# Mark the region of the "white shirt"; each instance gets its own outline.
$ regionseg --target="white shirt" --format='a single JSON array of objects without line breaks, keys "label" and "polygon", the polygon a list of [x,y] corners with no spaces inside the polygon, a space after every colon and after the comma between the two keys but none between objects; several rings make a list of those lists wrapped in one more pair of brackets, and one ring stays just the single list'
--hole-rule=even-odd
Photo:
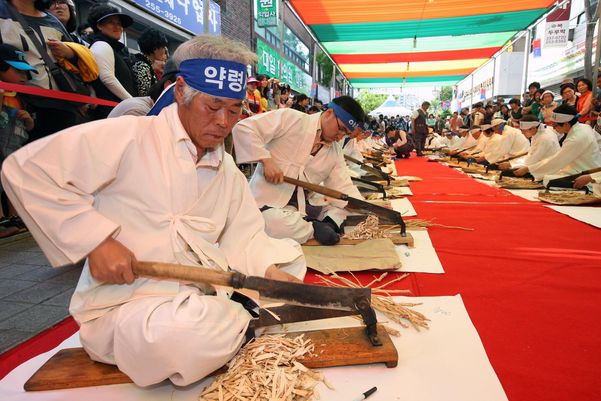
[{"label": "white shirt", "polygon": [[[501,140],[500,142],[496,142],[494,146],[489,146],[488,152],[485,155],[486,160],[491,163],[495,163],[502,160],[524,154],[528,152],[530,147],[530,144],[527,138],[522,134],[521,130],[505,125],[505,126],[500,136]],[[492,136],[499,136],[497,133]]]},{"label": "white shirt", "polygon": [[486,145],[489,140],[488,136],[487,138],[482,132],[476,142],[476,147],[472,149],[467,151],[467,153],[471,155],[475,155],[480,153],[483,152]]},{"label": "white shirt", "polygon": [[113,118],[125,115],[140,116],[146,116],[153,106],[154,102],[150,96],[144,97],[134,97],[123,100],[112,109],[107,118]]},{"label": "white shirt", "polygon": [[510,161],[511,168],[515,168],[525,166],[530,166],[540,161],[553,155],[558,152],[560,148],[556,133],[554,129],[543,124],[541,124],[538,130],[531,138],[531,143],[528,155],[524,157]]},{"label": "white shirt", "polygon": [[99,70],[99,79],[109,91],[122,100],[123,100],[133,97],[122,85],[115,75],[115,62],[113,48],[106,42],[102,41],[98,41],[93,43],[90,49],[96,60]]},{"label": "white shirt", "polygon": [[555,154],[529,166],[529,170],[536,180],[541,180],[548,175],[570,175],[601,166],[601,155],[594,131],[591,127],[585,124],[576,123],[570,130],[560,150]]},{"label": "white shirt", "polygon": [[[321,113],[310,115],[291,109],[282,109],[247,118],[237,123],[232,130],[237,164],[254,162],[267,158],[272,158],[286,176],[326,186],[356,198],[363,198],[352,182],[346,167],[342,149],[338,143],[324,144],[314,157],[310,154],[313,147],[317,132],[321,128],[320,121]],[[283,207],[287,205],[296,187],[286,183],[275,185],[266,181],[261,162],[257,167],[250,181],[250,186],[258,206]],[[343,209],[348,202],[331,199],[327,199],[331,204]],[[303,191],[296,191],[299,195],[299,212],[304,206]]]},{"label": "white shirt", "polygon": [[[207,153],[196,163],[196,150],[181,123],[174,103],[155,117],[124,117],[103,120],[77,126],[39,140],[12,154],[3,165],[2,182],[15,207],[53,266],[75,263],[85,257],[110,235],[132,251],[138,260],[177,263],[226,270],[230,267],[245,274],[263,276],[269,265],[295,261],[303,254],[291,240],[275,240],[264,233],[264,221],[255,203],[244,176],[221,146]],[[80,324],[101,316],[113,307],[135,299],[153,296],[173,296],[179,292],[180,283],[139,277],[130,285],[103,284],[92,277],[86,262],[69,309]]]},{"label": "white shirt", "polygon": [[[458,149],[459,154],[460,153],[476,145],[477,143],[477,139],[470,133],[469,133],[463,138],[463,142],[461,145]],[[482,133],[481,136],[483,136]]]}]

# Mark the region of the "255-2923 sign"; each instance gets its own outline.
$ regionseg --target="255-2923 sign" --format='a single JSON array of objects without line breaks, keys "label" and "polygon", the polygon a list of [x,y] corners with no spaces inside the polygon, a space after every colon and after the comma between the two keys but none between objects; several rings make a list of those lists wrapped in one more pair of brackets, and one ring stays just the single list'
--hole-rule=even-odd
[{"label": "255-2923 sign", "polygon": [[[130,1],[147,10],[153,14],[179,27],[196,34],[200,34],[204,33],[204,21],[203,0],[130,0]],[[220,6],[213,1],[209,1],[209,34],[221,34],[221,11]]]}]

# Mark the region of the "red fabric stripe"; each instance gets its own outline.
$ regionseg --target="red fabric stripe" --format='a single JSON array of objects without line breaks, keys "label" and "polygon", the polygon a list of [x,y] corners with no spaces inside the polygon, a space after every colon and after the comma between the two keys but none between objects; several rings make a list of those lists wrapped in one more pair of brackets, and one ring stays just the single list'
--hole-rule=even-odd
[{"label": "red fabric stripe", "polygon": [[437,61],[488,58],[501,49],[501,47],[489,47],[482,48],[458,50],[427,52],[392,53],[380,54],[333,54],[331,55],[335,62],[339,64],[372,64],[383,63],[406,62]]},{"label": "red fabric stripe", "polygon": [[49,351],[57,346],[63,341],[78,331],[79,327],[72,317],[68,317],[54,326],[40,333],[34,337],[0,355],[0,379],[7,375],[11,370],[30,359],[38,355]]},{"label": "red fabric stripe", "polygon": [[107,100],[94,97],[81,95],[68,92],[52,90],[31,86],[7,83],[8,82],[0,82],[0,89],[26,94],[51,98],[81,103],[87,103],[108,106],[117,106],[117,102]]}]

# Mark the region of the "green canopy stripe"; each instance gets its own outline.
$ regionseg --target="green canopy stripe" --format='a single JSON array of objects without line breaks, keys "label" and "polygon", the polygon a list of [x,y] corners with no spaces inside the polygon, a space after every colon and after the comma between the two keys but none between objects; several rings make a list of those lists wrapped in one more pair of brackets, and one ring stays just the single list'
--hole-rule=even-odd
[{"label": "green canopy stripe", "polygon": [[486,33],[471,35],[445,36],[417,38],[417,47],[413,47],[414,42],[413,38],[409,39],[367,40],[331,42],[322,42],[324,48],[331,54],[372,54],[393,53],[416,52],[430,52],[437,51],[456,50],[502,46],[516,34],[516,30],[506,32]]},{"label": "green canopy stripe", "polygon": [[341,24],[319,24],[310,26],[320,42],[378,40],[412,38],[417,35],[417,41],[425,37],[446,36],[476,34],[486,32],[503,32],[520,30],[529,25],[546,12],[546,8],[504,13],[434,19],[384,22]]}]

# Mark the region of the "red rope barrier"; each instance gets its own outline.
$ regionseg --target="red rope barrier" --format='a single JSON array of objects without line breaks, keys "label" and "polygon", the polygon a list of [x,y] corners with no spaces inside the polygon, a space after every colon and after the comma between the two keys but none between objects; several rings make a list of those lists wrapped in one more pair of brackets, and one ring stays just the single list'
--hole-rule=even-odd
[{"label": "red rope barrier", "polygon": [[116,102],[89,96],[77,94],[69,92],[59,91],[41,88],[39,87],[15,84],[4,82],[0,82],[0,89],[7,91],[12,91],[29,95],[40,96],[74,102],[94,104],[105,106],[115,106],[119,103]]}]

